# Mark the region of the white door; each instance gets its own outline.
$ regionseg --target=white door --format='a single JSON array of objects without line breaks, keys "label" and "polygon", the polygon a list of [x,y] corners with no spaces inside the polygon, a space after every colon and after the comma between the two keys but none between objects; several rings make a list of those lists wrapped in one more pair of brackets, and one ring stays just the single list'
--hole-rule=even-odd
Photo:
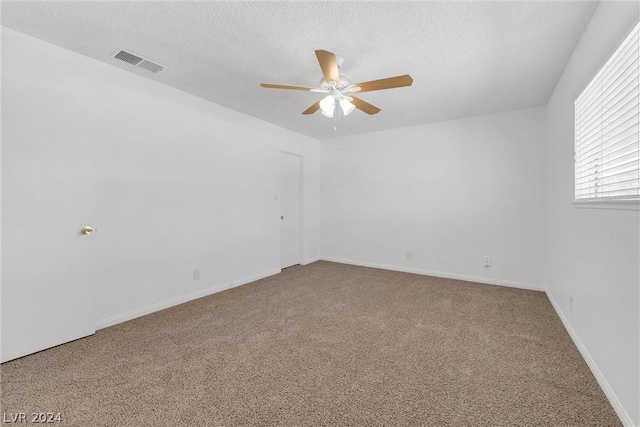
[{"label": "white door", "polygon": [[[93,252],[97,235],[82,235],[82,226],[95,226],[95,182],[91,143],[91,124],[78,122],[60,105],[86,108],[81,101],[61,90],[47,96],[41,96],[47,85],[34,80],[31,85],[14,84],[3,87],[3,97],[18,101],[2,104],[2,271],[1,294],[1,361],[7,361],[92,334],[95,330],[93,290],[94,258]],[[3,70],[8,80],[16,73],[27,73],[24,69],[9,64],[20,64],[14,57]],[[27,127],[25,117],[33,118]]]},{"label": "white door", "polygon": [[280,211],[280,217],[281,251],[280,264],[281,268],[286,268],[301,263],[301,185],[302,157],[287,153],[281,153],[280,158],[280,189],[279,193]]}]

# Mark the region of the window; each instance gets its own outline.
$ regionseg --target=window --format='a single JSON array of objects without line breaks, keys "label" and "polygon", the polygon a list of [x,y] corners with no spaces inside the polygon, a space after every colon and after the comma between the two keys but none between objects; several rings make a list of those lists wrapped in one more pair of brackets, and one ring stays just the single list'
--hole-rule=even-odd
[{"label": "window", "polygon": [[639,105],[640,93],[640,23],[638,23],[620,46],[587,86],[575,102],[575,201],[590,201],[628,199],[637,200],[640,196],[640,109]]}]

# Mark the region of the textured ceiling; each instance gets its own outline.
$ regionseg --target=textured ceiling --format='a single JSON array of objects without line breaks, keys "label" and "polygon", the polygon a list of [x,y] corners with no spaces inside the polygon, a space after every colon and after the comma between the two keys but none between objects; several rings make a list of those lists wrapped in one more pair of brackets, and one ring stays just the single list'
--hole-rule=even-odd
[{"label": "textured ceiling", "polygon": [[[330,2],[3,2],[2,6],[2,25],[36,37],[272,123],[320,139],[355,134],[545,104],[598,3],[545,1],[527,2]],[[314,49],[326,49],[345,57],[343,71],[358,82],[409,73],[415,79],[412,87],[364,93],[359,97],[383,109],[378,115],[370,116],[358,111],[341,120],[338,131],[334,131],[334,121],[319,114],[304,117],[300,113],[320,98],[321,94],[259,88],[261,82],[316,86],[322,75],[314,54]],[[121,47],[167,66],[160,74],[153,74],[109,57]]]}]

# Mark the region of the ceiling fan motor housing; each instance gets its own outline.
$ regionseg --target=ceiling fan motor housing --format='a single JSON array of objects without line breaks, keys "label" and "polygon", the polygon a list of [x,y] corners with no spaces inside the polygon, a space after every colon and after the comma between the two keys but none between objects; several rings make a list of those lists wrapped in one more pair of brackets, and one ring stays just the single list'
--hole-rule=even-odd
[{"label": "ceiling fan motor housing", "polygon": [[340,81],[340,85],[333,85],[336,87],[332,87],[331,83],[327,83],[323,77],[320,79],[319,84],[320,88],[324,91],[331,91],[332,89],[345,90],[348,86],[352,84],[352,79],[348,75],[340,73],[339,75]]}]

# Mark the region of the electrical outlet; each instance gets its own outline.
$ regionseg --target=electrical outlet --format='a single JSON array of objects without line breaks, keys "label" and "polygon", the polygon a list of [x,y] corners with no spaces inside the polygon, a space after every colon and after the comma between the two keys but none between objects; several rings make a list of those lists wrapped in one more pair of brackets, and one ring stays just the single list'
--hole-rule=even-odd
[{"label": "electrical outlet", "polygon": [[406,254],[406,258],[408,259],[412,259],[413,257],[413,252],[411,251],[407,251]]},{"label": "electrical outlet", "polygon": [[437,259],[438,263],[445,263],[446,261],[446,253],[443,251],[442,251],[437,254]]},{"label": "electrical outlet", "polygon": [[572,314],[574,310],[573,309],[574,301],[572,296],[569,296],[569,309]]},{"label": "electrical outlet", "polygon": [[200,269],[194,269],[193,272],[193,281],[200,280]]},{"label": "electrical outlet", "polygon": [[491,267],[491,258],[487,256],[485,256],[484,259],[484,267],[487,268]]}]

